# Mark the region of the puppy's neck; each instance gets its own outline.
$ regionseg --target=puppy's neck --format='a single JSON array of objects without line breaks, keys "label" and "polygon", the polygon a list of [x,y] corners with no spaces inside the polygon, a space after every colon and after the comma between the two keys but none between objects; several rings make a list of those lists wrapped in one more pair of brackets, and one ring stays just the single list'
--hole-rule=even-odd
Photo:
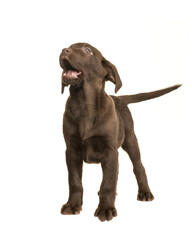
[{"label": "puppy's neck", "polygon": [[104,83],[99,85],[95,85],[92,83],[84,83],[83,86],[82,86],[78,88],[70,87],[71,98],[79,104],[79,107],[85,106],[84,107],[86,115],[89,119],[101,118],[105,110],[105,104],[107,97],[107,95],[104,90]]},{"label": "puppy's neck", "polygon": [[97,115],[102,109],[103,107],[102,101],[103,103],[106,93],[105,94],[104,89],[101,84],[99,87],[92,84],[84,84],[83,89],[84,90],[85,102],[87,109],[89,117],[90,116],[94,116],[96,112]]}]

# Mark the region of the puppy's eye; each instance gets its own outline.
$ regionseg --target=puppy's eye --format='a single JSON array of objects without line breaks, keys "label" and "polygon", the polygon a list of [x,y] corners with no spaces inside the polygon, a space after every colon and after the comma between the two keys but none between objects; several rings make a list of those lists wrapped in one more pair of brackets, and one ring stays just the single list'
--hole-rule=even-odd
[{"label": "puppy's eye", "polygon": [[89,54],[92,54],[92,50],[89,48],[85,48],[85,52]]}]

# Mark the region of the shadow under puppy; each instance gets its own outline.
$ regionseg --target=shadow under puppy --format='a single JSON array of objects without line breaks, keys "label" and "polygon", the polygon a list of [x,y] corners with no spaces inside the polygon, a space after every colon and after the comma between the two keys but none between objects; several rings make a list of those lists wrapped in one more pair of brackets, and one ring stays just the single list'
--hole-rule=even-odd
[{"label": "shadow under puppy", "polygon": [[133,165],[133,170],[137,180],[138,186],[138,194],[137,199],[141,201],[150,201],[154,199],[148,184],[146,173],[141,161],[140,153],[138,143],[134,131],[134,126],[131,114],[127,106],[128,104],[142,101],[157,97],[176,89],[182,85],[177,85],[164,89],[152,92],[133,95],[117,96],[111,96],[107,95],[104,89],[106,80],[115,83],[115,93],[119,90],[122,85],[119,75],[115,66],[105,59],[97,49],[86,43],[76,43],[67,48],[63,49],[60,55],[60,65],[63,70],[61,82],[62,86],[62,94],[64,90],[64,87],[70,85],[70,95],[67,101],[63,121],[63,131],[66,144],[66,161],[68,169],[69,191],[69,198],[67,203],[62,206],[61,213],[66,215],[71,214],[79,214],[82,207],[83,200],[82,171],[83,161],[87,163],[101,163],[103,173],[103,177],[99,193],[99,205],[94,214],[102,221],[109,220],[118,215],[115,206],[116,189],[118,174],[118,148],[121,147],[128,153]]}]

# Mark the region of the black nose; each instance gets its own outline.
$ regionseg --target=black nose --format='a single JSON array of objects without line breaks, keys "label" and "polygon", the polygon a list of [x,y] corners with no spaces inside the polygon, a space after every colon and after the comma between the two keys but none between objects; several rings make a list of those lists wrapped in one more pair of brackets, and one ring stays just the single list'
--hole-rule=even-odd
[{"label": "black nose", "polygon": [[71,50],[70,48],[64,48],[66,49],[62,49],[64,50],[62,51],[64,55],[68,54],[72,51]]}]

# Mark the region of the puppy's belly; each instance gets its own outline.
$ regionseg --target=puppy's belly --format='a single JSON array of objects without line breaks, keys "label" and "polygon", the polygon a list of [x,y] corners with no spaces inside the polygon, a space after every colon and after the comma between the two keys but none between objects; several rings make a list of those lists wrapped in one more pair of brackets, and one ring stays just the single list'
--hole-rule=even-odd
[{"label": "puppy's belly", "polygon": [[84,159],[83,157],[84,161],[85,162],[91,164],[89,163],[93,163],[97,164],[101,162],[101,160],[97,158],[97,157],[93,155],[85,154]]},{"label": "puppy's belly", "polygon": [[91,138],[86,139],[83,145],[82,151],[82,155],[83,159],[86,163],[100,163],[103,157],[104,157],[105,151],[105,146],[106,146],[103,138],[101,137],[91,137]]},{"label": "puppy's belly", "polygon": [[101,161],[102,156],[101,155],[103,154],[99,153],[101,152],[95,151],[94,150],[92,147],[84,145],[83,148],[82,154],[83,156],[83,160],[87,163],[100,163]]}]

